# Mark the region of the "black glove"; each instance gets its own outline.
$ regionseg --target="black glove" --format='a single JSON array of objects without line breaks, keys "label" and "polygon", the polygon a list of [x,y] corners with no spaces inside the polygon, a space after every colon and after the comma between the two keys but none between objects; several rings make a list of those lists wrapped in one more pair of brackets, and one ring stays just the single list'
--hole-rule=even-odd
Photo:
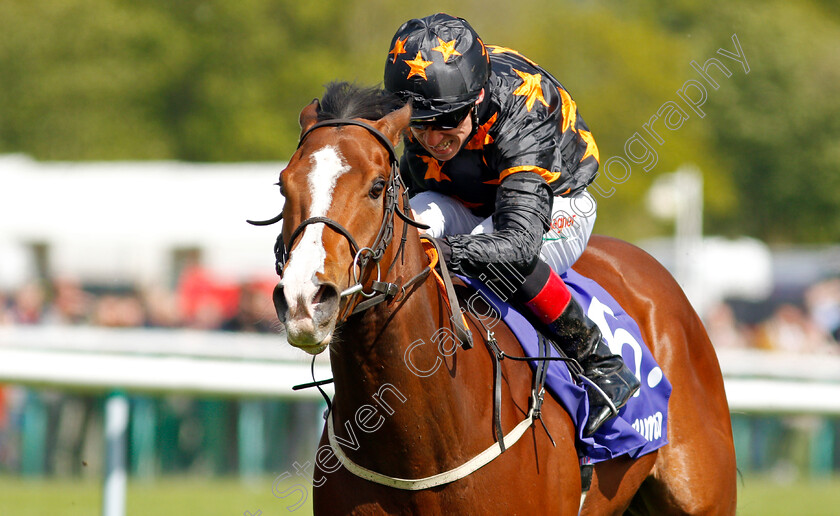
[{"label": "black glove", "polygon": [[467,276],[477,277],[486,272],[491,264],[505,264],[512,267],[524,276],[532,272],[536,264],[542,244],[543,233],[550,227],[553,199],[553,194],[545,179],[533,172],[520,172],[509,175],[502,180],[497,193],[495,211],[493,215],[494,232],[482,234],[459,234],[447,236],[447,241],[452,247],[453,269]]}]

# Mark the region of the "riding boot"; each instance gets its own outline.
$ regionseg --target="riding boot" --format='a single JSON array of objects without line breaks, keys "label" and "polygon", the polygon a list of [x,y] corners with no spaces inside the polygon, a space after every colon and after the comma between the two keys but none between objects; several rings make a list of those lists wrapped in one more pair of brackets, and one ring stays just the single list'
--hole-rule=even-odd
[{"label": "riding boot", "polygon": [[549,269],[544,285],[540,292],[525,304],[543,323],[550,339],[555,342],[568,357],[576,360],[582,367],[583,375],[593,383],[586,388],[590,409],[583,435],[587,437],[593,434],[601,424],[617,413],[640,387],[640,382],[626,366],[621,356],[612,353],[609,347],[604,341],[597,325],[586,316],[581,306],[571,295],[562,279],[555,273]]},{"label": "riding boot", "polygon": [[591,435],[607,420],[618,413],[617,412],[641,386],[636,376],[629,370],[620,355],[613,354],[605,342],[597,325],[585,315],[581,306],[574,298],[570,298],[569,304],[560,316],[546,327],[550,333],[549,337],[556,341],[566,355],[577,360],[583,370],[583,375],[594,383],[597,389],[590,385],[586,388],[590,407],[588,419],[583,434],[586,438]]}]

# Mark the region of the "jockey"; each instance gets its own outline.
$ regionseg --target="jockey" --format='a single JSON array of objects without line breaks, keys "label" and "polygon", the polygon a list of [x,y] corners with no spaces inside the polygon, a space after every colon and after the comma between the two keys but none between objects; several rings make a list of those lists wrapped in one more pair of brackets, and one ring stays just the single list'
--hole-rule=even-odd
[{"label": "jockey", "polygon": [[413,114],[399,168],[413,195],[410,203],[419,221],[430,226],[428,235],[437,239],[450,270],[480,279],[501,296],[528,308],[543,324],[548,336],[581,365],[585,376],[599,388],[586,388],[591,412],[583,433],[587,437],[626,403],[640,385],[637,378],[603,340],[598,327],[586,315],[559,275],[569,269],[584,251],[596,219],[596,202],[585,188],[595,179],[599,156],[596,144],[570,95],[556,79],[532,61],[512,49],[485,45],[466,20],[441,13],[403,23],[392,39],[385,67],[384,88],[413,103]]}]

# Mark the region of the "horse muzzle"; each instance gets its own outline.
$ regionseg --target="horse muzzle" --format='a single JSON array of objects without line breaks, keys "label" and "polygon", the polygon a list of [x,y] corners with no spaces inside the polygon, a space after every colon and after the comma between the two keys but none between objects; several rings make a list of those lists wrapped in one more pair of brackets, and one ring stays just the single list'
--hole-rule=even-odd
[{"label": "horse muzzle", "polygon": [[273,294],[273,300],[278,318],[285,326],[287,331],[287,339],[290,344],[313,355],[320,353],[329,345],[335,327],[339,306],[340,297],[337,287],[330,283],[322,283],[317,282],[302,292],[290,295],[285,290],[281,281],[275,288]]}]

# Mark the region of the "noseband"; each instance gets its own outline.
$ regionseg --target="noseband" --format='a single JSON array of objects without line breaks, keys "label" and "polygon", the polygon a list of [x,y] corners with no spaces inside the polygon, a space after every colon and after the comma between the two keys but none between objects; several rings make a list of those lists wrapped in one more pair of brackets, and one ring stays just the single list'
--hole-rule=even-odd
[{"label": "noseband", "polygon": [[[323,223],[345,238],[348,242],[354,254],[353,274],[356,283],[341,293],[342,297],[359,293],[366,297],[371,298],[379,293],[381,299],[377,298],[377,302],[393,296],[405,289],[408,284],[401,286],[381,281],[379,262],[393,239],[395,214],[404,221],[401,244],[398,255],[402,252],[406,239],[408,225],[427,230],[428,226],[418,223],[405,214],[409,207],[408,193],[400,176],[396,152],[389,138],[372,126],[359,120],[349,119],[334,119],[319,122],[310,127],[301,137],[298,145],[299,149],[306,137],[318,128],[353,125],[364,128],[380,142],[388,151],[391,171],[385,191],[385,208],[381,224],[373,243],[369,246],[360,247],[350,232],[340,223],[327,217],[312,217],[303,221],[294,229],[289,240],[289,246],[285,245],[282,232],[278,235],[274,248],[276,273],[281,276],[292,247],[307,226],[318,223]],[[377,279],[372,283],[371,292],[364,292],[364,287],[361,283],[363,272],[371,263],[377,267]],[[251,225],[263,226],[273,224],[283,219],[282,212],[274,218],[263,221],[248,221]],[[363,310],[371,306],[376,302],[363,302]],[[389,273],[397,261],[396,256],[388,271]],[[398,206],[402,190],[402,209]],[[353,313],[360,311],[358,305]],[[355,272],[358,266],[359,273]]]}]

